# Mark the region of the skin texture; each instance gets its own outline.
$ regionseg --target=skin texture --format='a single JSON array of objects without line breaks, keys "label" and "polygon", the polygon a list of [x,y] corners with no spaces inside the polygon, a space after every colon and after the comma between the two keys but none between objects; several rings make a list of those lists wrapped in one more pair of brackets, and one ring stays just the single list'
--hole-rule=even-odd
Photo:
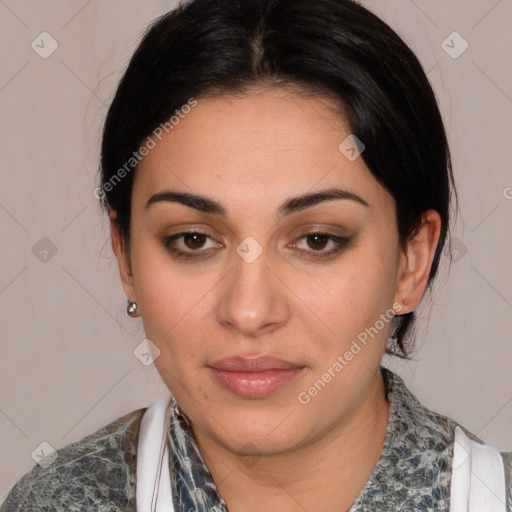
[{"label": "skin texture", "polygon": [[[112,243],[126,296],[137,301],[146,335],[161,351],[155,362],[160,375],[192,423],[193,432],[222,497],[231,511],[280,510],[347,510],[362,489],[379,457],[390,412],[379,367],[389,333],[390,321],[306,404],[299,403],[298,394],[308,390],[349,348],[360,333],[371,326],[397,303],[400,315],[415,309],[423,296],[440,229],[440,216],[434,211],[425,212],[424,221],[403,252],[399,245],[394,199],[374,178],[360,157],[351,162],[337,147],[351,132],[330,99],[307,97],[291,90],[255,89],[241,95],[198,98],[198,105],[139,163],[134,182],[129,252],[111,215]],[[272,355],[305,367],[290,383],[264,399],[240,398],[218,384],[207,365],[221,358],[236,355],[249,356]],[[279,218],[277,209],[287,198],[334,187],[342,188],[360,196],[369,206],[348,199],[326,201]],[[201,212],[175,202],[158,202],[145,209],[149,196],[167,189],[203,195],[220,202],[226,210],[225,217]],[[173,246],[189,253],[203,251],[201,257],[177,259],[164,245],[165,237],[197,229],[207,233],[207,238],[174,240]],[[350,243],[335,255],[314,259],[306,257],[335,249],[335,242],[303,236],[317,231],[350,238]],[[235,250],[250,235],[263,251],[249,264]]]}]

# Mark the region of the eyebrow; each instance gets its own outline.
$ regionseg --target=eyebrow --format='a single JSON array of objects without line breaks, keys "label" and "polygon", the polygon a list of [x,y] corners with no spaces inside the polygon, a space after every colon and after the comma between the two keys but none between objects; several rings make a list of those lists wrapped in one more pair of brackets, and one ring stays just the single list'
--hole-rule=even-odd
[{"label": "eyebrow", "polygon": [[[289,198],[282,203],[277,210],[278,216],[280,218],[293,213],[301,211],[325,201],[338,200],[351,200],[369,208],[372,208],[363,198],[356,194],[340,188],[330,188]],[[181,204],[195,209],[201,212],[218,216],[223,217],[227,216],[227,210],[222,204],[210,198],[200,195],[170,190],[166,190],[153,194],[147,202],[144,208],[145,210],[155,203],[162,202],[172,202]]]}]

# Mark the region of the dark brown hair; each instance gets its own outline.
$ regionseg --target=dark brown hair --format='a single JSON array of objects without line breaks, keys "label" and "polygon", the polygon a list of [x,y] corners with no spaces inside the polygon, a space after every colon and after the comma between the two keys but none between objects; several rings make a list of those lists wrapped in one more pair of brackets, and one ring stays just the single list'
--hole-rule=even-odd
[{"label": "dark brown hair", "polygon": [[[214,93],[239,93],[257,85],[297,86],[302,90],[337,98],[343,107],[351,132],[367,146],[362,157],[375,178],[393,197],[396,203],[398,233],[403,247],[420,222],[423,212],[432,208],[440,214],[442,221],[441,234],[429,277],[429,287],[437,272],[440,258],[449,230],[451,194],[455,192],[446,133],[433,90],[416,56],[391,28],[368,10],[351,0],[190,0],[158,19],[148,30],[134,54],[116,92],[105,122],[101,158],[101,202],[107,213],[115,209],[122,236],[129,242],[131,195],[136,164],[133,154],[158,125],[166,122],[192,97],[197,98]],[[414,312],[394,317],[388,353],[406,359],[411,346],[405,343],[414,323]]]}]

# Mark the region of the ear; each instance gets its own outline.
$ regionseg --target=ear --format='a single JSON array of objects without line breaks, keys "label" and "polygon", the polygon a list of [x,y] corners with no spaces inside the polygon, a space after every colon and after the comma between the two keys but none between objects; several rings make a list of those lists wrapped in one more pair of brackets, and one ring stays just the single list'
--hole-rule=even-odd
[{"label": "ear", "polygon": [[420,303],[426,289],[429,275],[440,235],[442,221],[438,212],[434,210],[428,210],[423,213],[420,225],[414,232],[408,241],[406,248],[401,254],[401,258],[395,297],[395,302],[403,305],[399,314],[405,314],[414,310]]},{"label": "ear", "polygon": [[110,220],[111,242],[112,248],[117,259],[119,268],[122,285],[126,296],[133,301],[137,301],[133,281],[133,275],[131,269],[130,256],[125,237],[122,235],[120,227],[117,220],[117,213],[113,210],[109,216]]}]

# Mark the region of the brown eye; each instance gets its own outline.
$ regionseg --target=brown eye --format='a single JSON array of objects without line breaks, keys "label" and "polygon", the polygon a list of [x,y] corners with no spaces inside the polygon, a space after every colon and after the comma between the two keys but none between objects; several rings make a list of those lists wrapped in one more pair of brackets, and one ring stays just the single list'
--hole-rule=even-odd
[{"label": "brown eye", "polygon": [[203,246],[207,236],[201,233],[187,233],[183,235],[183,242],[187,248],[194,250],[195,249],[199,249]]},{"label": "brown eye", "polygon": [[[300,247],[301,243],[295,243],[293,244],[298,250],[302,254],[306,257],[311,259],[326,258],[332,256],[346,248],[351,244],[351,239],[334,235],[335,234],[320,232],[313,232],[302,235],[298,240],[302,241],[305,239],[307,247],[306,249]],[[331,243],[332,247],[330,250],[323,250]]]},{"label": "brown eye", "polygon": [[314,234],[307,235],[307,239],[313,242],[308,244],[312,249],[319,250],[325,248],[326,244],[328,243],[330,239],[327,235],[318,233],[312,233]]},{"label": "brown eye", "polygon": [[[193,231],[191,232],[184,232],[164,238],[162,242],[165,248],[174,256],[180,258],[190,258],[206,256],[217,248],[221,247],[221,244],[217,243],[213,238],[206,233]],[[209,239],[212,243],[212,246],[204,248]]]}]

